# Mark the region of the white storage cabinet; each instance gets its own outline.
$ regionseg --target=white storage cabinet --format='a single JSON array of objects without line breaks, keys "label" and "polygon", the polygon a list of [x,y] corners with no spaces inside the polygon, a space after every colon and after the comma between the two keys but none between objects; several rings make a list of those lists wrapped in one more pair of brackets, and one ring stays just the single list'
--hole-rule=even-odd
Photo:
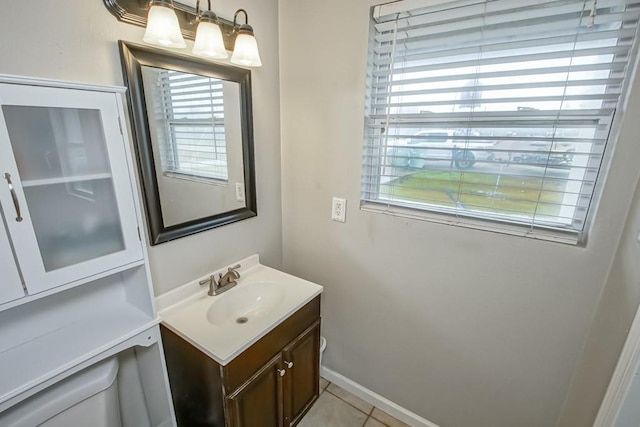
[{"label": "white storage cabinet", "polygon": [[45,396],[56,395],[60,384],[110,358],[116,358],[123,373],[118,381],[119,409],[123,427],[174,427],[175,423],[152,289],[144,236],[138,231],[142,218],[132,174],[133,166],[125,125],[122,98],[125,88],[88,85],[0,75],[0,425],[7,425],[14,411]]},{"label": "white storage cabinet", "polygon": [[[0,197],[5,225],[12,243],[27,293],[32,295],[143,259],[122,131],[117,94],[93,90],[39,86],[0,82]],[[15,298],[22,286],[10,281],[0,294],[0,303]],[[6,251],[7,239],[3,239],[1,251]],[[2,263],[11,264],[2,256]]]}]

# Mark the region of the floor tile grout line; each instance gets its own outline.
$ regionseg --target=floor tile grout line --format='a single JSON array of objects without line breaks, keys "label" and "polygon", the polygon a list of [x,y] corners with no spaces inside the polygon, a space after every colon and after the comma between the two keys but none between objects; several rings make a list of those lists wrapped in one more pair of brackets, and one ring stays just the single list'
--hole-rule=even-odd
[{"label": "floor tile grout line", "polygon": [[[321,392],[326,391],[328,392],[339,399],[353,407],[361,412],[365,413],[366,415],[371,416],[371,415],[376,407],[368,402],[364,401],[362,401],[373,407],[367,412],[365,412],[355,406],[339,396],[329,390],[328,391],[329,386],[334,383],[329,382],[328,381],[326,385],[321,391]],[[358,396],[352,395],[356,398]]]},{"label": "floor tile grout line", "polygon": [[385,427],[388,427],[388,425],[383,422],[372,416],[373,410],[372,408],[372,411],[370,415],[366,418],[365,422],[366,423],[362,426],[365,427],[367,423],[369,420],[373,420],[377,422],[379,424]]},{"label": "floor tile grout line", "polygon": [[372,408],[368,413],[363,411],[355,406],[349,402],[343,399],[339,396],[331,392],[328,388],[324,390],[327,392],[353,408],[364,414],[368,416],[372,413],[375,408],[376,407],[372,407]]},{"label": "floor tile grout line", "polygon": [[377,407],[366,402],[364,402],[372,406],[368,413],[363,411],[344,399],[330,391],[329,387],[332,383],[328,381],[325,387],[321,390],[320,394],[326,392],[337,398],[343,402],[347,404],[353,408],[366,415],[368,415],[364,422],[363,427],[364,427],[369,420],[372,419],[384,426],[389,427],[385,423],[379,420],[372,415],[374,411]]}]

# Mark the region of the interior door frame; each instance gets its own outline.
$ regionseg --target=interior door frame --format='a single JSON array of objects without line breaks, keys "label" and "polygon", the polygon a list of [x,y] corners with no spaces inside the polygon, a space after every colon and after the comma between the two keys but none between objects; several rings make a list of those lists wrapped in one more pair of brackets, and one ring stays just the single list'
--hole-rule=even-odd
[{"label": "interior door frame", "polygon": [[640,306],[636,314],[610,382],[594,423],[592,427],[609,427],[614,426],[627,396],[636,373],[640,367]]}]

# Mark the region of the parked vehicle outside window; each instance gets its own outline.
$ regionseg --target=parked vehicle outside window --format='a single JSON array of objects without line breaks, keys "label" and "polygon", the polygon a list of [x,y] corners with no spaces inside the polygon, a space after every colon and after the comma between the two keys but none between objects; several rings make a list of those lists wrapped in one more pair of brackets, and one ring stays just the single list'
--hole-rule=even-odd
[{"label": "parked vehicle outside window", "polygon": [[[491,148],[496,142],[482,141],[467,138],[461,133],[451,130],[438,130],[432,129],[420,131],[407,140],[402,141],[396,146],[392,146],[387,149],[387,159],[389,165],[397,167],[426,168],[432,161],[442,165],[444,160],[459,169],[470,169],[479,160],[488,160]],[[477,133],[470,137],[478,137]]]}]

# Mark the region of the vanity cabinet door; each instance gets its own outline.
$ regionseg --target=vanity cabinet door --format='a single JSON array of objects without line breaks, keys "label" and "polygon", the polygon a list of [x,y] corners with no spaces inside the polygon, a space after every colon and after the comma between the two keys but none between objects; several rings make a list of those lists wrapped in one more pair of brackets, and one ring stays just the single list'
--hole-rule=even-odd
[{"label": "vanity cabinet door", "polygon": [[118,94],[96,91],[2,83],[0,87],[0,201],[5,214],[6,222],[28,293],[34,294],[128,264],[143,258],[126,152],[119,119],[121,108]]},{"label": "vanity cabinet door", "polygon": [[284,377],[284,400],[285,427],[296,425],[319,396],[319,374],[320,320],[318,320],[304,332],[285,347],[282,353],[284,365],[287,371]]},{"label": "vanity cabinet door", "polygon": [[0,305],[25,296],[20,277],[13,255],[9,240],[5,230],[0,209]]},{"label": "vanity cabinet door", "polygon": [[283,368],[281,355],[279,353],[260,369],[247,381],[226,398],[227,416],[230,427],[283,427],[283,379],[287,372]]}]

